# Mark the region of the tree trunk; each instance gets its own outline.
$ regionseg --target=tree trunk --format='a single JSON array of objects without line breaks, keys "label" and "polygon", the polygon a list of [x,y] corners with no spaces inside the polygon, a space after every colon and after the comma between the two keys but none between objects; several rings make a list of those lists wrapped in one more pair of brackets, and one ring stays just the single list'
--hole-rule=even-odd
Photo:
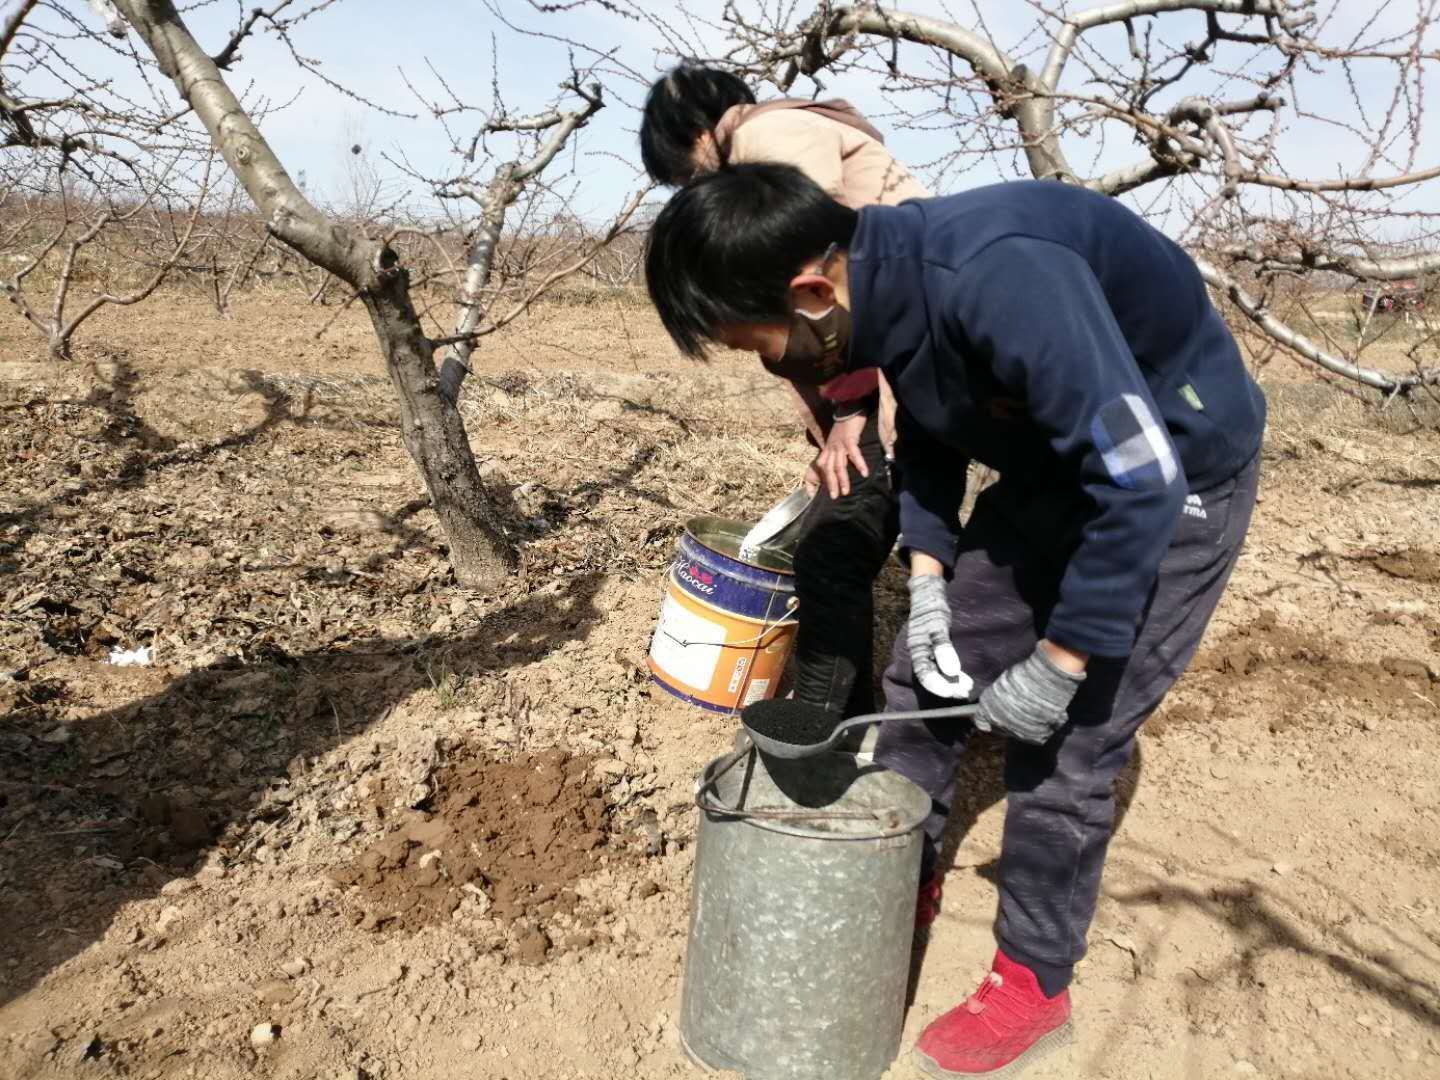
[{"label": "tree trunk", "polygon": [[422,476],[450,546],[450,559],[460,584],[479,589],[495,585],[517,562],[480,479],[459,412],[441,402],[432,349],[409,298],[408,278],[391,251],[320,212],[298,188],[228,86],[212,58],[196,42],[170,0],[117,0],[120,9],[211,135],[211,139],[266,219],[269,231],[310,261],[356,288],[366,306],[399,400],[404,441]]},{"label": "tree trunk", "polygon": [[409,297],[408,286],[402,273],[388,288],[367,290],[362,296],[399,398],[403,441],[426,482],[433,505],[450,546],[450,560],[458,581],[471,587],[484,587],[517,565],[514,550],[500,529],[495,506],[482,483],[459,412],[443,402],[430,342],[423,333]]}]

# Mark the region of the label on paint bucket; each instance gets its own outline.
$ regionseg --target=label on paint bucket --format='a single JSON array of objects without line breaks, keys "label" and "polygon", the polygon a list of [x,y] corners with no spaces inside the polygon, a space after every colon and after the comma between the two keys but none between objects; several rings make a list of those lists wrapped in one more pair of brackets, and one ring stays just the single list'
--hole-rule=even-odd
[{"label": "label on paint bucket", "polygon": [[747,689],[742,706],[747,706],[765,698],[770,685],[771,679],[754,679]]},{"label": "label on paint bucket", "polygon": [[667,594],[664,599],[650,652],[651,658],[659,668],[672,678],[693,688],[705,689],[709,687],[721,658],[726,631],[724,626],[706,619],[682,606],[673,596]]},{"label": "label on paint bucket", "polygon": [[748,657],[741,657],[736,663],[726,691],[732,694],[738,691],[745,674],[749,667],[750,662]]}]

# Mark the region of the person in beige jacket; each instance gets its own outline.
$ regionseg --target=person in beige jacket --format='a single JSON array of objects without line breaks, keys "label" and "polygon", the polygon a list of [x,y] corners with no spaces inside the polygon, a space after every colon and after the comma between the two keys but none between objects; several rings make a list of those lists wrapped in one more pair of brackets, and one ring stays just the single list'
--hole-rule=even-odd
[{"label": "person in beige jacket", "polygon": [[[877,368],[866,368],[817,384],[799,376],[814,366],[784,362],[806,343],[791,342],[784,356],[761,356],[762,364],[789,383],[808,436],[819,451],[803,479],[814,496],[802,522],[795,563],[799,621],[795,658],[795,697],[848,717],[873,711],[873,582],[897,540],[898,516],[888,466],[894,447],[894,401]],[[780,99],[758,104],[748,86],[729,71],[682,63],[653,84],[646,99],[640,138],[642,159],[652,180],[679,187],[696,175],[732,164],[767,162],[794,165],[841,202],[853,208],[928,197],[928,191],[885,149],[883,136],[847,102]]]}]

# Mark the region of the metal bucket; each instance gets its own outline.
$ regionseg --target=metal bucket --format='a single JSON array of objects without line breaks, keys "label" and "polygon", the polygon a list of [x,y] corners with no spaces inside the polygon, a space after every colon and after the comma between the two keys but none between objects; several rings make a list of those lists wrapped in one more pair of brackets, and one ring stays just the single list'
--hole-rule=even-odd
[{"label": "metal bucket", "polygon": [[736,1070],[750,1080],[874,1080],[892,1063],[899,1049],[903,1025],[921,852],[920,825],[930,809],[930,797],[906,778],[848,754],[829,753],[794,762],[768,761],[747,748],[709,763],[696,790],[700,817],[680,1023],[684,1050],[701,1067]]},{"label": "metal bucket", "polygon": [[675,696],[714,711],[731,712],[775,693],[793,645],[796,629],[793,568],[786,549],[765,547],[741,560],[738,547],[749,528],[742,522],[720,518],[699,518],[689,521],[666,581],[666,590],[648,658],[655,683]]}]

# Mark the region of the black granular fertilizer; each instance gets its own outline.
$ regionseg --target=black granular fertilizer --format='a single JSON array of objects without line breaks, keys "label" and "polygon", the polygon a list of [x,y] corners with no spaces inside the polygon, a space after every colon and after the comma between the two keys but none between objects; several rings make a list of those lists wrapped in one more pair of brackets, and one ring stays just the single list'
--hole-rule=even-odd
[{"label": "black granular fertilizer", "polygon": [[837,716],[822,707],[790,699],[770,699],[757,702],[743,709],[742,721],[746,728],[760,735],[795,746],[816,745],[824,742],[833,732],[840,721]]}]

